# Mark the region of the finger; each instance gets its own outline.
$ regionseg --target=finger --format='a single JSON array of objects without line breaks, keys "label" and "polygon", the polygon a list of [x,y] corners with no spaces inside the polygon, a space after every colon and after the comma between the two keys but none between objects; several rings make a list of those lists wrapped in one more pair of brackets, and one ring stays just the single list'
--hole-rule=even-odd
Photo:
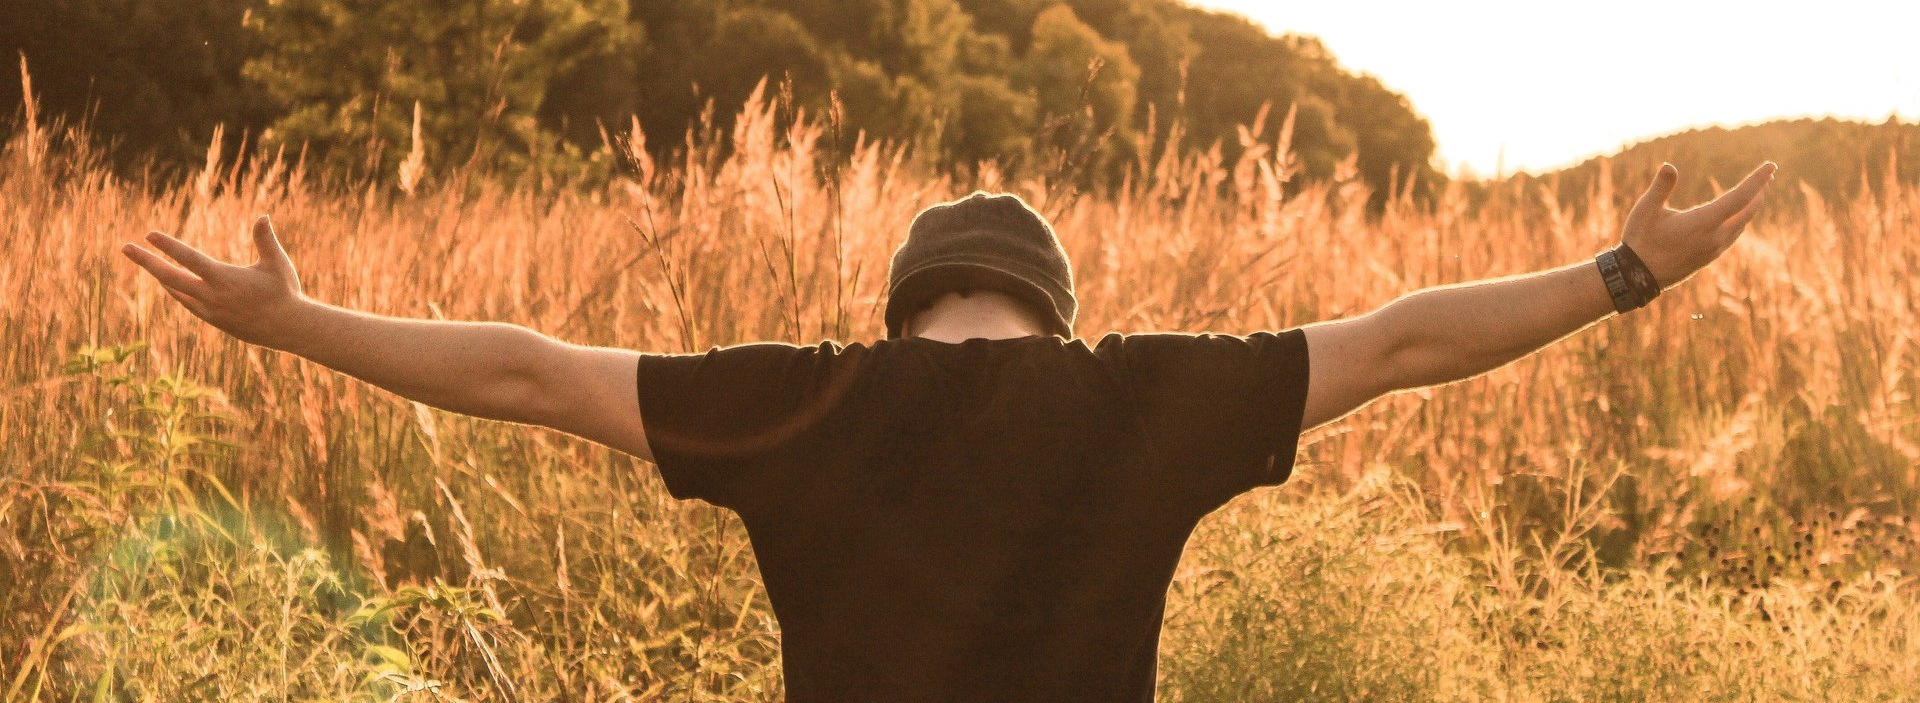
[{"label": "finger", "polygon": [[216,278],[225,264],[215,260],[189,245],[161,232],[148,233],[147,239],[154,246],[192,272],[204,279]]},{"label": "finger", "polygon": [[165,287],[165,291],[191,313],[202,319],[208,319],[209,315],[206,305],[198,299],[181,291]]},{"label": "finger", "polygon": [[1716,221],[1728,221],[1737,213],[1744,211],[1759,195],[1771,181],[1777,167],[1774,163],[1769,161],[1764,163],[1746,176],[1736,187],[1713,201],[1696,208]]},{"label": "finger", "polygon": [[270,268],[284,274],[293,272],[292,262],[279,241],[268,216],[264,215],[255,220],[252,231],[254,242],[260,256],[261,263]]},{"label": "finger", "polygon": [[1657,171],[1654,179],[1636,207],[1636,209],[1643,207],[1666,207],[1677,183],[1677,168],[1669,163],[1664,163]]},{"label": "finger", "polygon": [[122,253],[147,271],[166,288],[171,290],[175,289],[194,294],[205,292],[205,282],[197,278],[193,274],[149,251],[132,243],[128,243],[122,246]]},{"label": "finger", "polygon": [[1748,205],[1729,219],[1726,223],[1722,225],[1721,230],[1728,239],[1736,237],[1743,231],[1745,227],[1758,213],[1766,199],[1764,191],[1759,196],[1755,197]]}]

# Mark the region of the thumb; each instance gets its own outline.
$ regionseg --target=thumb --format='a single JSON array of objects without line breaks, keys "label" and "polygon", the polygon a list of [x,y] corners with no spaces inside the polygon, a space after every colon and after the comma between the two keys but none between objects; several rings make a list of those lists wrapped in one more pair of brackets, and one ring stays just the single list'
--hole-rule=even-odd
[{"label": "thumb", "polygon": [[1671,163],[1663,163],[1657,172],[1654,179],[1636,207],[1665,208],[1675,188],[1677,181],[1677,169]]},{"label": "thumb", "polygon": [[290,277],[294,271],[293,264],[278,240],[268,216],[264,215],[257,219],[253,226],[252,232],[255,245],[263,264]]}]

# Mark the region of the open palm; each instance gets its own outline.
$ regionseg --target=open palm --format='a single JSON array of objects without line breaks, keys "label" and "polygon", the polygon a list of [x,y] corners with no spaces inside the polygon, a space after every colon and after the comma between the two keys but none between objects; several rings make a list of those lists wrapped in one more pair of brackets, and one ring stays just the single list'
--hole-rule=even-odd
[{"label": "open palm", "polygon": [[1765,162],[1749,174],[1734,188],[1709,202],[1685,211],[1676,211],[1666,206],[1678,180],[1678,170],[1671,164],[1663,164],[1652,183],[1628,215],[1623,231],[1623,241],[1641,257],[1663,289],[1675,286],[1715,259],[1737,240],[1764,200],[1763,194],[1778,167],[1773,162]]},{"label": "open palm", "polygon": [[173,298],[194,315],[242,341],[274,347],[274,332],[285,313],[303,298],[297,271],[277,238],[268,217],[262,216],[253,224],[252,235],[260,259],[247,267],[221,262],[171,236],[157,231],[148,233],[146,241],[174,260],[170,261],[131,242],[122,246],[122,252],[154,277]]}]

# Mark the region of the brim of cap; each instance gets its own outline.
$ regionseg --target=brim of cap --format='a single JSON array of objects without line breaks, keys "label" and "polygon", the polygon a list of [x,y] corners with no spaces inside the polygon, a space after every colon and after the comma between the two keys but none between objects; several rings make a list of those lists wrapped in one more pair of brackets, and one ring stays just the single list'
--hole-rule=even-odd
[{"label": "brim of cap", "polygon": [[971,261],[946,261],[926,265],[905,275],[890,292],[885,313],[888,339],[898,338],[907,317],[945,293],[966,288],[983,288],[1006,293],[1034,307],[1042,319],[1053,323],[1053,333],[1071,338],[1071,328],[1059,314],[1054,300],[1047,291],[1015,274],[995,266]]}]

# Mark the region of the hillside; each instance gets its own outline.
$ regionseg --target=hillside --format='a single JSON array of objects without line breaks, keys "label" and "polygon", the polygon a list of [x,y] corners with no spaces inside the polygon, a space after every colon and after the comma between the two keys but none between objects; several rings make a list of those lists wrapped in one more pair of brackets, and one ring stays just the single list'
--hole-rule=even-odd
[{"label": "hillside", "polygon": [[[1612,156],[1593,158],[1569,168],[1539,176],[1517,175],[1507,182],[1527,186],[1542,183],[1556,190],[1562,202],[1584,202],[1604,168],[1628,197],[1634,196],[1661,162],[1673,162],[1687,175],[1674,197],[1676,203],[1698,202],[1712,197],[1715,184],[1729,186],[1764,159],[1780,163],[1782,178],[1801,181],[1828,202],[1853,199],[1864,191],[1882,193],[1890,167],[1897,182],[1907,184],[1920,182],[1920,125],[1891,120],[1876,124],[1827,118],[1784,120],[1733,128],[1716,127],[1690,130],[1637,143]],[[1802,195],[1791,189],[1779,189],[1770,197],[1798,199]]]}]

